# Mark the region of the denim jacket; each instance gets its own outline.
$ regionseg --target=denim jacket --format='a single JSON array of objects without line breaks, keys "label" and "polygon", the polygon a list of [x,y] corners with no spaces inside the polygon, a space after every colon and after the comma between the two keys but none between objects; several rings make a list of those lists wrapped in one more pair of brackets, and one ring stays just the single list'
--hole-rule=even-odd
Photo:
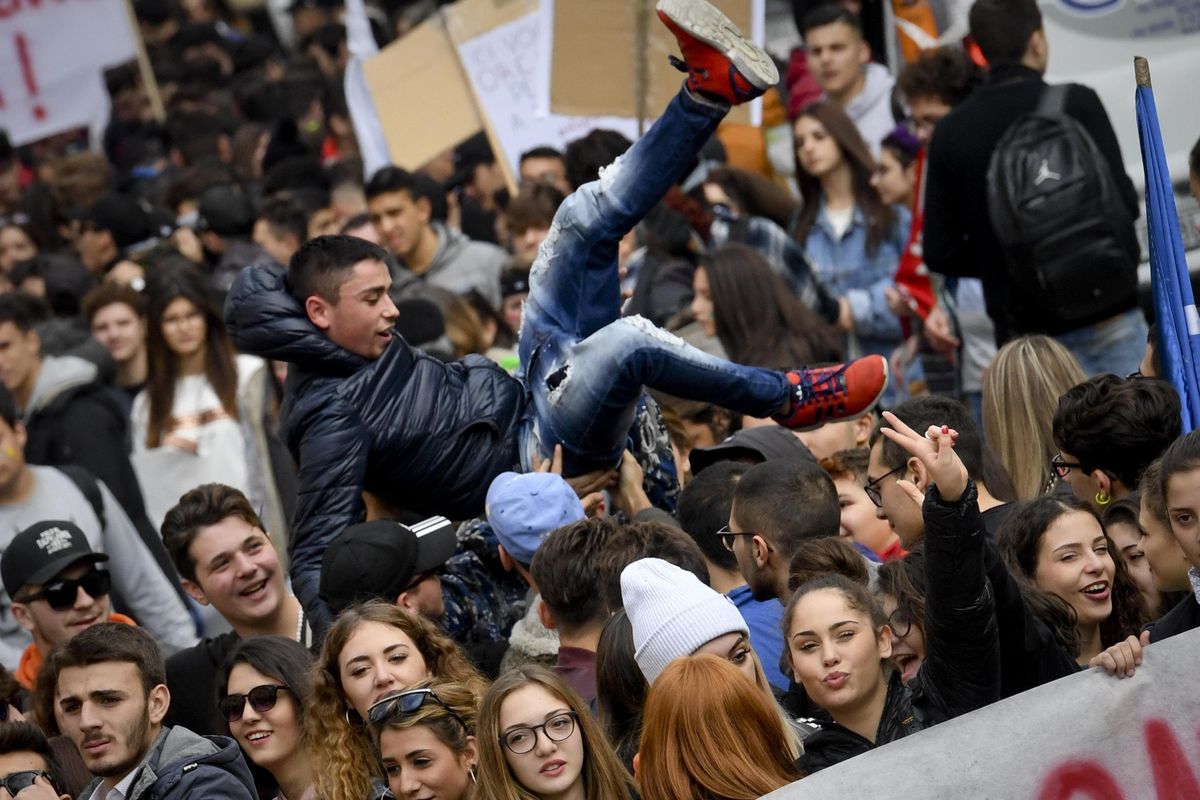
[{"label": "denim jacket", "polygon": [[805,248],[809,260],[830,290],[849,301],[860,346],[863,351],[889,354],[899,343],[901,336],[899,320],[887,306],[884,288],[894,285],[894,276],[905,245],[912,217],[907,208],[897,206],[898,221],[872,256],[866,253],[866,228],[862,210],[856,207],[852,223],[840,239],[835,236],[823,198],[820,212],[805,241]]}]

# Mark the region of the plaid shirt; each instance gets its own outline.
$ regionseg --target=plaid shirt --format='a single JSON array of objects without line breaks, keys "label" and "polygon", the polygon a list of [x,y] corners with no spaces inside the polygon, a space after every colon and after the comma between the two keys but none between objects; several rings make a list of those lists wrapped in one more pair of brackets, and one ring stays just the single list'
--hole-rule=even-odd
[{"label": "plaid shirt", "polygon": [[812,268],[800,244],[782,228],[770,220],[762,217],[738,218],[723,210],[717,210],[710,230],[713,244],[742,243],[760,253],[808,307],[829,323],[836,324],[840,311],[838,300]]}]

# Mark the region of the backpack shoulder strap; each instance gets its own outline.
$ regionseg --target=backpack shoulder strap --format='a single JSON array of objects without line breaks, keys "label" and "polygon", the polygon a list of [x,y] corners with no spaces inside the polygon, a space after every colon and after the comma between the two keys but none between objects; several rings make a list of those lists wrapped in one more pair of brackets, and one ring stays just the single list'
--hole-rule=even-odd
[{"label": "backpack shoulder strap", "polygon": [[1067,94],[1070,88],[1069,84],[1046,85],[1041,95],[1035,114],[1041,117],[1056,118],[1062,116],[1065,112]]},{"label": "backpack shoulder strap", "polygon": [[70,479],[85,497],[95,513],[102,530],[106,527],[103,497],[99,485],[98,479],[85,469],[75,465],[63,465],[56,468]]}]

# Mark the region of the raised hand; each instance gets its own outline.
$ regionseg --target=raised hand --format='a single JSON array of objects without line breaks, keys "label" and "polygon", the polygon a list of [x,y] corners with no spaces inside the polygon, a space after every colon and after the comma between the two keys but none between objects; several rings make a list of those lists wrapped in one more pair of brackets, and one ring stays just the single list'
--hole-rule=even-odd
[{"label": "raised hand", "polygon": [[883,412],[883,417],[892,428],[883,427],[881,433],[922,462],[929,474],[933,483],[937,485],[942,499],[948,502],[955,502],[961,497],[967,486],[968,474],[964,464],[954,451],[954,444],[959,433],[947,427],[931,426],[924,435],[919,434],[890,412]]}]

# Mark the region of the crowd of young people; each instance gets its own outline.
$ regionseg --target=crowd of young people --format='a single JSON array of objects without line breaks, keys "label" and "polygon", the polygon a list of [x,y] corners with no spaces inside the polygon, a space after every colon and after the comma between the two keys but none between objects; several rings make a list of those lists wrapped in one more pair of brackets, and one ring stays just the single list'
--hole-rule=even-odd
[{"label": "crowd of young people", "polygon": [[[1096,291],[1108,304],[1077,315],[1022,286],[984,209],[983,175],[1004,131],[1039,104],[1049,49],[1035,0],[976,0],[969,15],[972,43],[915,53],[895,77],[872,57],[874,5],[846,0],[795,0],[801,46],[784,69],[705,0],[658,0],[658,17],[677,39],[685,85],[636,143],[608,130],[524,154],[515,196],[483,138],[462,143],[414,172],[391,165],[364,179],[340,82],[347,58],[339,2],[304,0],[271,17],[217,3],[140,0],[133,5],[168,104],[166,125],[154,121],[135,70],[108,73],[115,111],[100,154],[75,152],[69,135],[0,154],[0,530],[0,785],[11,797],[104,800],[193,797],[370,800],[751,800],[894,741],[1092,666],[1129,677],[1153,642],[1200,627],[1200,434],[1181,430],[1181,407],[1121,276]],[[750,149],[722,123],[731,107],[762,97],[792,114],[788,158]],[[1136,206],[1108,118],[1091,90],[1071,86],[1064,102],[1111,169],[1118,202]],[[403,35],[434,2],[400,3],[377,36]],[[1189,166],[1200,189],[1200,144]]]}]

